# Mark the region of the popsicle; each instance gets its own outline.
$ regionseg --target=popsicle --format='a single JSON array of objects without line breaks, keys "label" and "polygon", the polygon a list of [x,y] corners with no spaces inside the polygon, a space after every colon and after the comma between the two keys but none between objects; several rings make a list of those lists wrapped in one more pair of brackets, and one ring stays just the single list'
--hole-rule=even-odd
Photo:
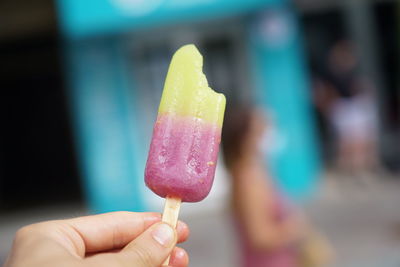
[{"label": "popsicle", "polygon": [[145,183],[154,193],[166,199],[163,220],[175,226],[181,201],[188,202],[197,202],[203,200],[209,193],[213,183],[221,136],[221,132],[226,100],[223,94],[217,93],[210,88],[206,78],[202,71],[203,59],[201,55],[194,45],[187,45],[180,48],[174,55],[171,61],[167,75],[158,112],[158,116],[154,126],[145,172]]}]

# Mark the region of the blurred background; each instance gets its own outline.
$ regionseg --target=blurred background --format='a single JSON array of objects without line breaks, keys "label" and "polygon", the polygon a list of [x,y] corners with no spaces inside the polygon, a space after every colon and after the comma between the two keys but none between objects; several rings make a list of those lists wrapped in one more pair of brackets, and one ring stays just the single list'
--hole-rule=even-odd
[{"label": "blurred background", "polygon": [[[302,210],[333,247],[335,258],[328,266],[400,266],[400,230],[400,178],[400,4],[394,0],[230,0],[183,1],[179,0],[38,0],[34,1],[4,0],[0,3],[0,75],[2,128],[0,142],[0,263],[4,261],[16,230],[23,225],[44,220],[117,210],[162,211],[163,201],[144,186],[143,175],[148,148],[166,73],[172,54],[183,44],[194,43],[204,56],[204,71],[213,89],[226,95],[228,102],[250,102],[263,110],[271,125],[267,145],[266,165],[276,186],[296,205]],[[231,191],[230,175],[221,157],[211,194],[203,203],[183,204],[181,217],[190,224],[192,236],[185,246],[191,257],[191,266],[238,266],[238,244],[229,207]]]}]

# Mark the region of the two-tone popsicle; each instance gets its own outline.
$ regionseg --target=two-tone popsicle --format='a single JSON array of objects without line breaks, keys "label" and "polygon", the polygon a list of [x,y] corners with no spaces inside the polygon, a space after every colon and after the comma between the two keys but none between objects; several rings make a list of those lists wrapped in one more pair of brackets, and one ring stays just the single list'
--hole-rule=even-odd
[{"label": "two-tone popsicle", "polygon": [[157,118],[154,127],[145,172],[145,183],[153,192],[162,197],[166,198],[163,220],[175,226],[181,201],[188,202],[197,202],[203,200],[209,193],[213,183],[219,148],[226,99],[223,94],[217,93],[210,88],[206,78],[202,71],[203,59],[201,55],[194,45],[187,45],[180,48],[174,55],[170,64],[163,91]]}]

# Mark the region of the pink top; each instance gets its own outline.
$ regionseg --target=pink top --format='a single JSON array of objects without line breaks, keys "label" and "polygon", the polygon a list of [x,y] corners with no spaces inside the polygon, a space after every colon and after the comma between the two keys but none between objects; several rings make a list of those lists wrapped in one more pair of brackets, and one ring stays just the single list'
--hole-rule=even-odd
[{"label": "pink top", "polygon": [[[296,247],[287,247],[283,248],[273,251],[258,251],[251,247],[251,246],[244,228],[241,224],[239,220],[235,220],[237,221],[237,229],[239,234],[240,248],[242,252],[241,266],[244,267],[298,267],[298,255]],[[289,211],[287,206],[281,197],[277,194],[275,209],[276,207],[276,215],[275,219],[279,221],[286,217]]]}]

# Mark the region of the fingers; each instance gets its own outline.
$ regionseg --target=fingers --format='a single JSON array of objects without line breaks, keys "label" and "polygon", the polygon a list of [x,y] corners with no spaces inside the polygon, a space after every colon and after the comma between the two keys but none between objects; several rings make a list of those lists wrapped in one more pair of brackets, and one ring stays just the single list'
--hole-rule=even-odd
[{"label": "fingers", "polygon": [[[85,259],[83,266],[110,267],[108,266],[121,267],[140,267],[144,266],[141,260],[139,263],[135,258],[130,258],[125,255],[122,257],[117,254],[113,253],[107,253],[103,254],[98,254],[90,258]],[[171,255],[168,267],[185,267],[189,266],[189,258],[187,252],[183,249],[179,247],[175,247],[172,252]],[[161,264],[159,265],[147,265],[150,267],[155,266],[159,267]]]},{"label": "fingers", "polygon": [[189,228],[187,224],[181,221],[178,221],[176,229],[178,236],[178,242],[176,243],[181,243],[186,241],[188,239],[190,232]]},{"label": "fingers", "polygon": [[169,261],[169,266],[176,267],[185,267],[189,265],[189,259],[188,255],[184,249],[177,247],[176,246],[171,254],[170,263]]},{"label": "fingers", "polygon": [[[189,236],[189,227],[184,222],[178,222],[176,230],[164,223],[160,223],[160,214],[152,213],[115,212],[111,213],[84,217],[67,220],[50,221],[36,224],[25,227],[17,236],[17,243],[20,245],[27,244],[20,247],[31,247],[31,242],[35,242],[35,246],[39,249],[43,247],[47,251],[52,248],[58,248],[57,255],[72,256],[74,260],[82,259],[86,254],[91,254],[91,256],[83,261],[95,262],[95,266],[132,266],[136,267],[147,266],[160,266],[167,257],[173,251],[170,262],[172,266],[187,266],[188,257],[185,251],[179,248],[174,248],[177,242],[184,242]],[[95,255],[94,252],[108,252],[113,250],[115,253],[104,253]]]},{"label": "fingers", "polygon": [[[78,232],[85,245],[85,253],[103,251],[121,248],[130,242],[146,229],[155,223],[161,221],[161,215],[157,213],[145,213],[123,212],[114,212],[104,214],[82,217],[65,221]],[[182,222],[178,222],[177,228],[178,236],[178,242],[183,242],[188,238],[189,232],[188,226]]]},{"label": "fingers", "polygon": [[160,266],[171,253],[177,242],[177,235],[176,230],[166,223],[157,223],[149,228],[128,245],[117,255],[120,263],[130,263],[134,262],[136,267],[143,267]]},{"label": "fingers", "polygon": [[93,252],[118,248],[125,245],[154,223],[160,221],[160,214],[154,213],[144,213],[122,212],[112,212],[114,213],[109,213],[91,216],[81,217],[65,221],[69,225],[77,232],[84,243],[85,250],[83,253]]},{"label": "fingers", "polygon": [[119,248],[127,244],[147,228],[161,219],[160,214],[154,213],[115,212],[83,217],[67,220],[66,223],[74,229],[78,233],[84,244],[85,251],[80,251],[78,255],[85,255],[85,253],[108,250]]}]

